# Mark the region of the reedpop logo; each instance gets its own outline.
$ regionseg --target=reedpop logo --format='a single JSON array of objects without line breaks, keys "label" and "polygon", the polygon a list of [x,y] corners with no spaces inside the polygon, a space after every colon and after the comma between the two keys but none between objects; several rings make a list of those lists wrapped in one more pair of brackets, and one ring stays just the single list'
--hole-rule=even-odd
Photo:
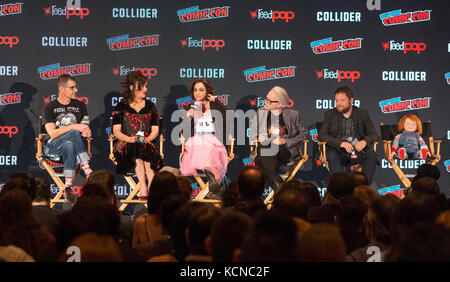
[{"label": "reedpop logo", "polygon": [[116,68],[112,68],[113,74],[115,75],[126,76],[129,72],[136,71],[140,71],[142,74],[143,75],[149,79],[150,79],[158,74],[158,70],[156,68],[152,68],[134,67],[135,66],[131,67],[128,68],[124,66],[120,66]]},{"label": "reedpop logo", "polygon": [[79,0],[68,0],[66,4],[66,7],[63,8],[59,8],[55,6],[57,5],[53,5],[47,8],[44,7],[43,9],[46,16],[50,15],[53,16],[66,16],[66,19],[68,19],[72,16],[76,16],[80,17],[81,21],[82,19],[90,14],[90,10],[87,8],[81,8],[81,1]]},{"label": "reedpop logo", "polygon": [[191,38],[193,37],[189,37],[181,41],[180,39],[180,42],[182,47],[186,47],[191,48],[191,47],[198,48],[202,48],[202,51],[205,51],[205,48],[213,48],[217,51],[225,46],[225,41],[222,39],[204,39],[202,38],[198,40]]},{"label": "reedpop logo", "polygon": [[254,19],[268,19],[274,22],[277,20],[285,21],[287,23],[291,20],[295,18],[295,13],[292,11],[272,11],[274,10],[267,11],[263,11],[262,9],[258,9],[254,11],[250,11],[251,18]]},{"label": "reedpop logo", "polygon": [[405,54],[409,51],[417,52],[417,54],[419,54],[427,49],[427,45],[425,43],[421,42],[406,42],[398,43],[393,40],[390,41],[381,43],[383,47],[384,51],[401,51]]},{"label": "reedpop logo", "polygon": [[317,77],[319,79],[323,78],[324,79],[337,79],[339,83],[342,80],[347,79],[351,80],[352,83],[356,80],[360,78],[360,72],[358,71],[342,71],[338,70],[334,71],[329,71],[328,69],[324,69],[320,71],[316,71]]},{"label": "reedpop logo", "polygon": [[[256,97],[258,98],[250,99],[249,97],[249,103],[252,108],[259,108],[264,106],[266,101],[265,97]],[[292,108],[294,105],[294,101],[291,99],[289,99],[289,103],[285,106],[288,108]]]}]

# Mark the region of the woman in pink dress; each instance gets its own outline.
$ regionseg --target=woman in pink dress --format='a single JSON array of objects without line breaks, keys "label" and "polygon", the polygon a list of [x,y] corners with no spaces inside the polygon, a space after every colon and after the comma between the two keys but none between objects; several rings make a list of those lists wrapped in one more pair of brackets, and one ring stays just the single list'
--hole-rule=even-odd
[{"label": "woman in pink dress", "polygon": [[206,79],[196,79],[193,83],[190,90],[195,101],[188,109],[187,116],[191,122],[191,137],[185,142],[185,151],[181,161],[180,171],[184,176],[197,175],[197,170],[202,170],[208,178],[210,186],[210,191],[214,192],[211,186],[221,182],[227,171],[228,159],[227,151],[223,143],[217,138],[216,134],[220,128],[217,123],[221,121],[215,119],[220,114],[222,118],[222,130],[225,131],[225,117],[226,109],[222,103],[214,95],[214,89],[212,84]]}]

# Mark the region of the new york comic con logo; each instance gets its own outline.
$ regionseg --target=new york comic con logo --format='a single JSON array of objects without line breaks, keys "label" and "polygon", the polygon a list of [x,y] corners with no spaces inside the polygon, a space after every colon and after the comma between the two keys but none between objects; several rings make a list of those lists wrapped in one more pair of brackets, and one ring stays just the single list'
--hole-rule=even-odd
[{"label": "new york comic con logo", "polygon": [[14,92],[16,93],[12,93],[0,94],[0,106],[7,105],[16,104],[21,103],[22,92]]},{"label": "new york comic con logo", "polygon": [[195,6],[187,8],[178,10],[177,13],[179,20],[183,23],[199,21],[210,20],[227,17],[229,16],[229,12],[230,6],[226,6],[210,8],[206,8],[201,10],[200,11],[199,6]]},{"label": "new york comic con logo", "polygon": [[286,78],[295,77],[296,66],[281,67],[277,68],[268,69],[264,66],[260,66],[255,68],[244,70],[244,74],[247,82],[255,82]]},{"label": "new york comic con logo", "polygon": [[400,188],[400,185],[395,185],[393,186],[392,186],[384,188],[378,190],[379,195],[382,196],[388,194],[392,194],[400,198],[402,198],[404,195],[404,190],[406,189]]},{"label": "new york comic con logo", "polygon": [[431,10],[426,10],[402,13],[400,8],[399,10],[396,10],[380,14],[380,18],[384,26],[389,26],[403,24],[414,23],[418,22],[429,21],[431,18]]},{"label": "new york comic con logo", "polygon": [[[176,101],[177,105],[180,110],[187,110],[188,107],[195,102],[193,98],[190,96],[185,96],[187,97],[183,97],[176,99]],[[219,101],[224,105],[228,105],[228,99],[229,95],[227,94],[217,95],[218,102]]]},{"label": "new york comic con logo", "polygon": [[160,34],[147,35],[130,38],[128,34],[123,35],[107,39],[108,48],[112,51],[117,51],[131,49],[147,47],[155,46],[159,45],[160,39]]},{"label": "new york comic con logo", "polygon": [[312,129],[309,132],[312,140],[317,143],[318,141],[318,129],[316,128]]},{"label": "new york comic con logo", "polygon": [[450,174],[450,159],[445,161],[444,160],[444,165],[448,173],[449,172]]},{"label": "new york comic con logo", "polygon": [[60,63],[58,63],[50,65],[41,67],[38,68],[38,73],[39,73],[42,80],[56,79],[60,76],[64,74],[68,74],[74,76],[85,75],[90,74],[91,67],[90,63],[79,64],[75,65],[63,66],[62,67]]},{"label": "new york comic con logo", "polygon": [[22,12],[22,7],[23,3],[16,3],[12,4],[6,4],[0,5],[0,16],[5,16],[10,15],[21,14]]},{"label": "new york comic con logo", "polygon": [[446,73],[444,76],[446,81],[450,86],[450,72]]},{"label": "new york comic con logo", "polygon": [[396,98],[389,99],[379,102],[379,107],[380,105],[381,110],[384,114],[400,112],[406,111],[417,110],[428,108],[430,107],[431,97],[418,98],[414,99],[410,99],[402,101],[400,97],[396,97]]},{"label": "new york comic con logo", "polygon": [[311,42],[310,44],[312,51],[316,54],[322,54],[336,52],[346,51],[353,50],[361,48],[363,38],[355,38],[333,41],[331,37]]}]

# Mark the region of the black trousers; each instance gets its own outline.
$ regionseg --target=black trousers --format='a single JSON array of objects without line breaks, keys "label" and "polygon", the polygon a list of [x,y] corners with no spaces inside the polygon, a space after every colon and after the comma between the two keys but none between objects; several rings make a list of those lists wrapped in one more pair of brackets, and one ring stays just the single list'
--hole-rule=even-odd
[{"label": "black trousers", "polygon": [[346,152],[343,148],[339,148],[339,149],[328,146],[326,148],[326,157],[329,164],[330,172],[332,174],[336,172],[345,172],[344,166],[353,165],[358,163],[362,164],[362,173],[364,173],[368,179],[369,186],[371,184],[376,167],[378,161],[376,153],[372,148],[366,148],[362,151],[357,153],[357,160],[351,163],[350,154]]},{"label": "black trousers", "polygon": [[276,181],[281,184],[283,182],[279,174],[279,168],[283,165],[289,162],[290,156],[290,152],[285,145],[281,145],[277,154],[273,156],[261,156],[258,146],[258,153],[255,159],[255,163],[263,172],[265,176],[266,180],[269,185]]}]

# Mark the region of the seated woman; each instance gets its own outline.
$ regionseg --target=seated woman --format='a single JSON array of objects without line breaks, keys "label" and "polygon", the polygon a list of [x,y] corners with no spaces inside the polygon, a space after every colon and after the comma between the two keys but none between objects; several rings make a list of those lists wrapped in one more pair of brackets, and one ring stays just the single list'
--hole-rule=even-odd
[{"label": "seated woman", "polygon": [[[155,105],[150,101],[146,100],[147,86],[147,81],[140,71],[133,71],[128,74],[125,80],[122,84],[123,90],[123,100],[116,107],[112,113],[113,123],[113,134],[118,140],[114,147],[114,153],[117,163],[116,172],[123,175],[129,173],[134,169],[139,180],[140,185],[139,200],[146,200],[149,187],[154,175],[154,170],[159,170],[162,166],[162,160],[156,144],[153,142],[159,133],[159,114]],[[146,177],[148,182],[146,185]]]},{"label": "seated woman", "polygon": [[221,182],[227,171],[228,157],[226,148],[216,136],[217,130],[214,115],[211,111],[218,111],[222,116],[222,128],[225,132],[225,115],[226,109],[222,103],[214,95],[214,89],[212,83],[205,79],[196,79],[193,83],[190,90],[195,102],[188,108],[187,116],[191,121],[191,136],[185,144],[185,152],[181,161],[180,170],[183,176],[197,175],[197,170],[203,170],[209,181],[209,188],[212,193],[217,192],[218,187],[217,184]]}]

